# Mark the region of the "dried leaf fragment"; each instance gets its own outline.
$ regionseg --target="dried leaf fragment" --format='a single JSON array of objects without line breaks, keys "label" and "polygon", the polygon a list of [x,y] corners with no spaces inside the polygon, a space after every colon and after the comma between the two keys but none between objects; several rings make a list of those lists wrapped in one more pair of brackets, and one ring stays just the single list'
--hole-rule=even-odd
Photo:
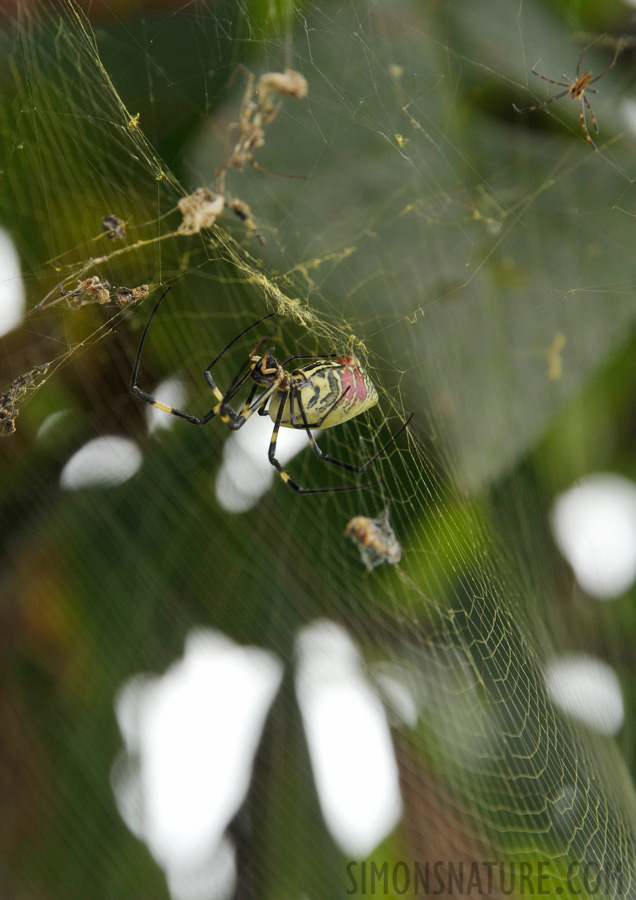
[{"label": "dried leaf fragment", "polygon": [[114,302],[117,306],[122,309],[138,301],[147,297],[149,293],[149,288],[146,283],[134,288],[123,286],[118,287]]},{"label": "dried leaf fragment", "polygon": [[125,239],[127,235],[126,226],[124,220],[112,214],[103,217],[101,223],[105,236],[112,240]]},{"label": "dried leaf fragment", "polygon": [[17,377],[11,384],[7,390],[0,395],[0,437],[8,436],[16,431],[15,420],[19,412],[16,404],[21,396],[35,380],[38,375],[46,374],[50,364],[46,363],[35,367],[28,372]]},{"label": "dried leaf fragment", "polygon": [[193,193],[182,198],[178,202],[178,206],[183,216],[182,222],[178,229],[178,233],[189,235],[199,233],[202,229],[211,227],[222,212],[225,206],[225,200],[222,194],[216,193],[205,187],[199,187]]},{"label": "dried leaf fragment", "polygon": [[261,76],[259,82],[259,86],[266,91],[273,91],[298,99],[303,99],[307,96],[308,90],[308,84],[306,79],[299,72],[287,69],[284,73],[266,73]]}]

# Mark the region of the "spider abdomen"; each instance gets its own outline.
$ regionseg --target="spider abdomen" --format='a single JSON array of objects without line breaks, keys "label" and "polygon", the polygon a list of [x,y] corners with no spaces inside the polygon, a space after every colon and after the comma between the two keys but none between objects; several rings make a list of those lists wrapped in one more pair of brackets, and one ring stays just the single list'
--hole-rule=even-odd
[{"label": "spider abdomen", "polygon": [[[312,427],[329,428],[340,424],[362,413],[377,404],[378,398],[375,386],[355,356],[347,356],[333,359],[319,359],[294,370],[290,375],[288,388],[276,391],[271,400],[268,411],[271,418],[276,421],[281,403],[286,402],[280,423],[284,427],[303,427],[304,423],[298,398],[304,410],[308,425]],[[290,393],[295,402],[287,402]]]}]

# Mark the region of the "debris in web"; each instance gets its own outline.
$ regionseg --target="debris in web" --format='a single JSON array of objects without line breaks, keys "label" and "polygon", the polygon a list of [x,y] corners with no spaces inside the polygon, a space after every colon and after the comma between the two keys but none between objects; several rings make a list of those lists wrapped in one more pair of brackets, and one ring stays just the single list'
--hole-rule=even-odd
[{"label": "debris in web", "polygon": [[254,153],[265,145],[265,129],[276,119],[282,104],[274,101],[277,94],[297,99],[304,99],[309,91],[306,79],[298,71],[286,70],[282,73],[264,73],[257,81],[253,73],[247,71],[247,82],[237,122],[230,124],[228,128],[228,135],[233,131],[238,131],[238,138],[216,175],[215,184],[217,195],[224,198],[225,207],[233,211],[254,235],[262,246],[266,241],[253,222],[250,206],[238,199],[228,200],[226,194],[226,174],[231,168],[242,174],[248,164],[265,174],[288,178],[303,178],[304,176],[283,174],[266,169],[255,160]]},{"label": "debris in web", "polygon": [[344,535],[351,538],[358,547],[362,561],[369,571],[384,563],[393,564],[400,562],[402,555],[402,549],[394,531],[389,522],[389,511],[388,507],[375,519],[362,516],[357,516],[350,520],[346,527]]},{"label": "debris in web", "polygon": [[[229,169],[242,173],[248,164],[267,174],[288,178],[305,178],[301,176],[273,172],[259,165],[254,158],[254,152],[265,145],[265,128],[276,119],[282,104],[277,98],[288,97],[300,100],[307,96],[308,84],[304,76],[293,70],[265,73],[257,79],[253,73],[247,71],[247,82],[237,122],[228,126],[228,133],[238,130],[238,139],[215,176],[214,188],[199,187],[176,203],[183,218],[175,231],[148,239],[140,239],[132,245],[118,248],[106,255],[93,258],[76,273],[77,282],[75,287],[66,287],[71,278],[65,278],[49,291],[35,306],[35,310],[44,310],[63,302],[69,309],[76,310],[87,305],[103,305],[112,301],[122,309],[148,294],[148,285],[115,288],[95,274],[84,278],[89,267],[106,263],[123,253],[128,253],[156,242],[172,238],[176,235],[195,235],[212,226],[226,208],[234,213],[263,247],[265,239],[255,222],[250,206],[242,200],[227,193],[225,187],[226,174]],[[125,221],[114,213],[102,216],[102,229],[104,236],[111,240],[124,240],[127,234]]]},{"label": "debris in web", "polygon": [[306,98],[308,91],[308,84],[305,78],[299,72],[292,70],[285,70],[285,73],[266,73],[262,75],[257,86],[257,92],[260,97],[263,93],[263,104],[269,102],[268,93],[277,92],[296,99],[302,99]]},{"label": "debris in web", "polygon": [[226,203],[224,196],[205,187],[199,187],[193,193],[182,198],[178,202],[178,207],[184,217],[178,229],[178,234],[190,235],[199,233],[203,228],[208,228],[212,226],[225,207]]},{"label": "debris in web", "polygon": [[97,274],[79,282],[77,286],[72,290],[68,291],[61,287],[60,290],[61,297],[65,300],[70,309],[77,309],[85,305],[92,304],[106,304],[110,299],[110,293],[111,285],[105,280],[101,280]]},{"label": "debris in web", "polygon": [[127,237],[126,225],[123,219],[111,214],[112,215],[107,215],[102,218],[102,229],[106,237],[112,240],[123,240]]},{"label": "debris in web", "polygon": [[191,194],[179,199],[178,206],[184,218],[176,232],[185,235],[198,234],[203,228],[210,228],[224,209],[228,209],[235,213],[258,240],[261,245],[265,245],[265,240],[253,221],[251,210],[248,204],[238,199],[229,200],[221,194],[212,191],[205,187],[199,187]]},{"label": "debris in web", "polygon": [[130,288],[125,286],[120,286],[117,290],[114,300],[115,304],[120,308],[125,308],[138,301],[147,297],[149,293],[149,287],[146,283],[134,288]]},{"label": "debris in web", "polygon": [[560,332],[556,334],[550,347],[547,352],[548,378],[553,381],[561,378],[563,370],[563,364],[562,351],[566,345],[566,338],[564,334]]},{"label": "debris in web", "polygon": [[7,436],[16,432],[15,420],[19,412],[17,404],[21,397],[33,383],[38,376],[46,373],[50,364],[46,363],[35,367],[28,372],[17,377],[11,384],[7,390],[0,395],[0,437]]},{"label": "debris in web", "polygon": [[228,209],[232,210],[244,223],[248,230],[252,231],[254,235],[261,245],[265,246],[265,240],[262,234],[258,231],[254,222],[251,216],[251,210],[248,204],[237,199],[235,199],[226,203]]},{"label": "debris in web", "polygon": [[304,100],[308,92],[307,80],[298,72],[288,69],[283,73],[264,73],[257,81],[253,73],[247,71],[247,83],[237,122],[230,125],[227,132],[238,131],[238,138],[217,176],[217,184],[224,193],[226,171],[232,168],[242,173],[248,164],[269,174],[281,174],[262,169],[254,158],[254,152],[265,145],[265,128],[275,120],[282,105],[274,100],[276,94]]},{"label": "debris in web", "polygon": [[124,286],[117,287],[111,286],[107,280],[101,279],[96,274],[78,282],[75,288],[68,290],[64,288],[62,283],[59,287],[60,295],[46,303],[50,294],[37,304],[36,309],[45,309],[61,301],[65,302],[69,309],[76,310],[87,305],[104,305],[112,301],[120,308],[124,308],[139,300],[143,299],[149,295],[149,287],[146,283],[132,288]]}]

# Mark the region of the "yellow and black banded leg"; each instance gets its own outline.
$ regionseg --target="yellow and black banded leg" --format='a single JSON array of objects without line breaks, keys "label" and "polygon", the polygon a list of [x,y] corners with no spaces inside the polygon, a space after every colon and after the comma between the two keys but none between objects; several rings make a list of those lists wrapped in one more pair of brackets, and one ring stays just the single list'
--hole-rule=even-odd
[{"label": "yellow and black banded leg", "polygon": [[143,348],[151,325],[162,301],[170,289],[170,285],[160,296],[148,319],[143,331],[132,370],[130,388],[131,392],[140,399],[163,411],[184,419],[196,425],[204,425],[218,414],[219,404],[202,416],[198,417],[179,409],[174,408],[162,403],[137,386],[137,380]]},{"label": "yellow and black banded leg", "polygon": [[[172,287],[168,286],[160,296],[151,313],[142,333],[131,375],[130,391],[138,398],[163,411],[184,419],[192,424],[203,425],[222,413],[221,418],[226,423],[232,423],[236,421],[237,415],[229,404],[230,399],[247,383],[254,367],[254,362],[243,376],[242,373],[243,366],[233,381],[228,392],[224,395],[212,380],[211,369],[228,350],[242,337],[249,331],[274,315],[270,314],[251,324],[232,340],[212,361],[204,371],[204,375],[218,402],[208,412],[201,416],[196,416],[180,409],[174,408],[160,402],[137,385],[137,379],[144,345],[152,322],[165,296]],[[258,348],[270,338],[265,338],[257,344]],[[247,362],[251,363],[252,352]]]},{"label": "yellow and black banded leg", "polygon": [[241,375],[244,365],[242,367],[238,375],[232,382],[227,392],[222,396],[221,401],[218,406],[222,422],[235,430],[239,429],[243,423],[237,424],[239,418],[252,401],[258,390],[258,385],[254,384],[242,408],[241,413],[237,414],[229,403],[246,385],[250,381],[256,362],[250,359],[247,361],[252,363],[250,364],[248,370]]},{"label": "yellow and black banded leg", "polygon": [[[268,452],[268,457],[271,464],[275,467],[283,482],[299,494],[313,494],[343,492],[361,490],[378,483],[359,485],[347,485],[334,487],[316,488],[305,488],[298,484],[289,474],[282,465],[276,458],[276,450],[278,435],[281,423],[287,403],[291,403],[291,394],[288,398],[280,404],[277,414]],[[314,437],[310,435],[310,441]]]},{"label": "yellow and black banded leg", "polygon": [[[290,411],[293,410],[293,403],[296,398],[303,422],[310,444],[316,455],[323,460],[351,472],[362,474],[381,456],[385,453],[407,427],[415,414],[411,413],[405,421],[379,451],[363,464],[358,466],[342,461],[324,452],[318,445],[314,438],[309,425],[299,390],[296,397],[292,394]],[[333,408],[343,398],[339,398],[335,403],[325,414],[314,427],[318,428],[331,412]],[[365,484],[360,487],[376,486],[380,481]],[[290,417],[294,422],[294,413],[290,412]],[[347,394],[345,390],[343,397]]]},{"label": "yellow and black banded leg", "polygon": [[184,419],[192,424],[203,425],[212,420],[219,412],[219,404],[202,416],[198,417],[179,409],[171,407],[158,401],[135,385],[131,385],[131,392],[140,399],[161,410],[168,413]]},{"label": "yellow and black banded leg", "polygon": [[[303,424],[299,426],[305,430],[311,447],[318,458],[322,460],[333,464],[347,471],[359,473],[365,471],[358,466],[339,460],[324,452],[318,445],[314,437],[310,428],[299,391],[298,392],[292,391],[290,395],[290,420],[295,424],[295,412],[294,407],[296,401],[298,406],[303,420]],[[334,403],[314,427],[319,428],[322,423],[333,410],[342,400],[350,388],[347,388],[342,397],[338,397]],[[382,482],[380,480],[361,485],[351,486],[350,490],[377,486]]]},{"label": "yellow and black banded leg", "polygon": [[248,396],[240,412],[234,416],[232,420],[227,420],[221,416],[222,420],[227,423],[230,430],[235,431],[239,430],[249,419],[256,412],[262,413],[269,399],[277,391],[277,385],[273,384],[259,396],[254,399],[257,393],[259,385],[255,384]]},{"label": "yellow and black banded leg", "polygon": [[224,395],[216,385],[211,374],[211,370],[226,352],[242,337],[248,332],[276,314],[272,313],[253,323],[245,329],[224,348],[212,361],[206,368],[203,373],[207,383],[222,404],[227,404],[241,389],[248,380],[255,365],[255,360],[253,359],[261,348],[272,336],[271,334],[260,340],[241,366]]},{"label": "yellow and black banded leg", "polygon": [[162,294],[153,309],[144,328],[132,370],[130,388],[131,393],[143,401],[163,411],[176,416],[197,425],[204,425],[218,414],[220,408],[218,404],[202,416],[198,417],[179,409],[174,408],[162,403],[140,388],[137,384],[137,380],[143,348],[150,327],[154,317],[163,299],[171,288],[169,286]]}]

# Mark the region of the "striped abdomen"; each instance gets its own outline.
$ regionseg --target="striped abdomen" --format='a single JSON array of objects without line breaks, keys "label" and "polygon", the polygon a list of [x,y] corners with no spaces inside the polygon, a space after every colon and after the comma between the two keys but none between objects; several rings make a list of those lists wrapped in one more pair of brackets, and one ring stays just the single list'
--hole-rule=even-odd
[{"label": "striped abdomen", "polygon": [[311,427],[329,428],[345,422],[374,406],[379,401],[375,387],[355,356],[346,356],[335,359],[320,359],[293,371],[289,377],[289,389],[294,398],[294,423],[291,419],[290,396],[288,390],[279,389],[273,396],[269,408],[269,415],[275,421],[282,401],[286,404],[280,424],[287,427],[302,427],[304,423],[298,404],[299,396],[308,422]]}]

